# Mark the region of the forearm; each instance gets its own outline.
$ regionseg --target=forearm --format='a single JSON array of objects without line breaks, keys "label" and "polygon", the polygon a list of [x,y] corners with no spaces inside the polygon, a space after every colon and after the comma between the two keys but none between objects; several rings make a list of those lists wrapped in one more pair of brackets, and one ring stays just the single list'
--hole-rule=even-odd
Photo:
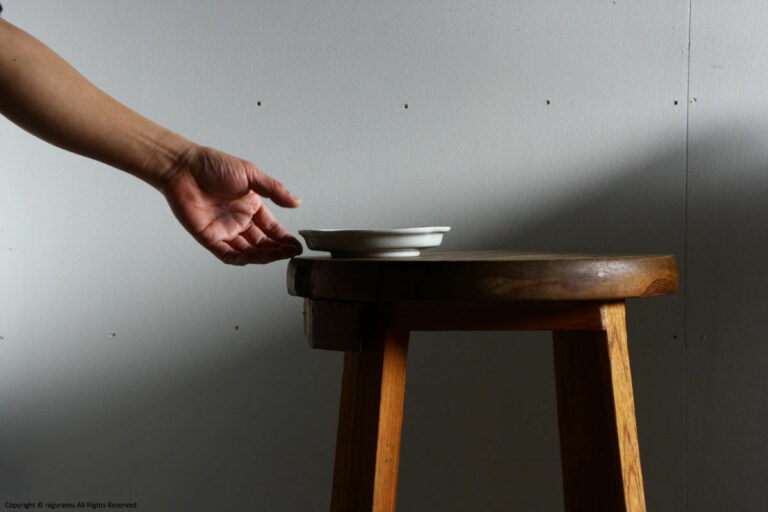
[{"label": "forearm", "polygon": [[145,118],[118,102],[93,85],[53,51],[35,38],[0,18],[0,112],[27,131],[59,147],[100,161],[130,173],[157,187],[162,187],[163,175],[191,145],[189,141]]}]

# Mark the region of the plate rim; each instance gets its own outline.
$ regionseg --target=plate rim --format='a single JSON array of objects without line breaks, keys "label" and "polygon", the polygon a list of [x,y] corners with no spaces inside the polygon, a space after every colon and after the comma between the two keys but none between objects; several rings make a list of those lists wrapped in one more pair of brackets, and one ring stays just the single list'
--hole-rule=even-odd
[{"label": "plate rim", "polygon": [[452,228],[449,226],[428,226],[424,227],[389,228],[383,229],[335,229],[331,228],[315,229],[301,229],[297,232],[303,236],[308,235],[323,234],[340,234],[371,235],[423,234],[438,233],[447,233]]}]

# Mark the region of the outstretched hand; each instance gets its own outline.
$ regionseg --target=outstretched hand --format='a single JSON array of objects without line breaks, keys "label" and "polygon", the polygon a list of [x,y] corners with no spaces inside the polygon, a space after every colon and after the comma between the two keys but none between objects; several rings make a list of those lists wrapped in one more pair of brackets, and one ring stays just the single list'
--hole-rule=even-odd
[{"label": "outstretched hand", "polygon": [[250,263],[267,263],[301,254],[302,244],[286,231],[267,208],[262,198],[269,198],[279,206],[293,208],[299,206],[301,201],[290,193],[281,183],[260,171],[254,164],[211,148],[195,146],[186,151],[164,178],[160,187],[176,217],[195,239],[221,260],[228,264],[243,265]]},{"label": "outstretched hand", "polygon": [[60,147],[97,160],[137,176],[162,191],[179,221],[201,244],[223,261],[230,264],[265,263],[302,253],[301,244],[280,225],[264,204],[262,197],[267,197],[281,207],[297,207],[301,202],[289,193],[283,185],[260,171],[251,163],[213,149],[197,145],[132,111],[90,83],[64,60],[35,38],[4,20],[0,20],[0,112],[30,132]]}]

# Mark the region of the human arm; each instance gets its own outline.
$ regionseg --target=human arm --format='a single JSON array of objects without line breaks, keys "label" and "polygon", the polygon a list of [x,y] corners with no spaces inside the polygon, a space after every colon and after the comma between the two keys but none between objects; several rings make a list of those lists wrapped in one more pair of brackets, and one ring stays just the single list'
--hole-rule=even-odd
[{"label": "human arm", "polygon": [[266,196],[281,207],[296,207],[301,203],[283,185],[262,172],[251,163],[211,148],[200,146],[136,113],[97,88],[54,52],[31,35],[0,18],[0,112],[25,130],[59,147],[105,163],[129,173],[149,183],[164,194],[178,220],[200,243],[225,262],[234,264],[263,263],[301,253],[301,244],[279,224],[261,199]]}]

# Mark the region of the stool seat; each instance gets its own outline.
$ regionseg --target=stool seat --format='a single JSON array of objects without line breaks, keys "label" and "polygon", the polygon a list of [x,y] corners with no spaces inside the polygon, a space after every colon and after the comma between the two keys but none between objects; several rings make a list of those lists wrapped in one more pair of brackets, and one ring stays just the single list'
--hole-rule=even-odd
[{"label": "stool seat", "polygon": [[395,300],[478,301],[532,300],[616,300],[674,293],[678,285],[678,272],[675,257],[670,255],[601,255],[524,253],[507,251],[475,251],[471,252],[442,252],[426,253],[417,257],[352,259],[321,257],[301,257],[291,261],[288,274],[288,290],[290,294],[312,299],[370,301]]},{"label": "stool seat", "polygon": [[552,330],[564,502],[566,512],[645,512],[645,504],[626,331],[625,299],[674,293],[678,286],[678,271],[674,255],[614,255],[542,254],[501,251],[478,252],[434,252],[416,257],[351,259],[305,256],[290,261],[287,280],[289,294],[304,297],[304,330],[312,348],[345,352],[331,502],[331,512],[393,512],[395,508],[409,337],[411,331],[480,330]]}]

